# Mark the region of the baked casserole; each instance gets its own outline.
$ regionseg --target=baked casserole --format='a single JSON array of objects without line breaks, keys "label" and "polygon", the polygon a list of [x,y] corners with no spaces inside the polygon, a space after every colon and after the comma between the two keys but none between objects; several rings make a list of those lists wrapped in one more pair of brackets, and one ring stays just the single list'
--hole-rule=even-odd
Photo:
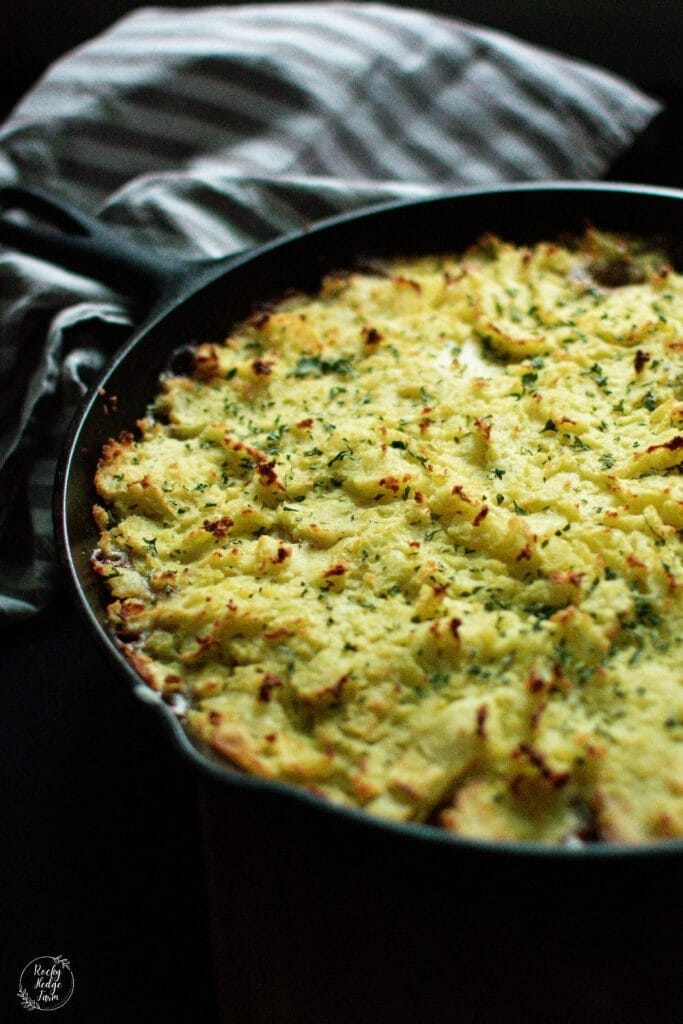
[{"label": "baked casserole", "polygon": [[580,238],[521,247],[487,235],[464,254],[387,260],[326,277],[317,295],[291,294],[236,325],[223,343],[198,346],[191,375],[167,375],[145,420],[104,448],[96,476],[100,541],[91,561],[111,593],[109,618],[125,656],[148,684],[182,706],[187,728],[240,769],[270,779],[302,785],[328,799],[398,821],[424,821],[463,836],[572,845],[593,842],[637,843],[683,836],[683,476],[683,280],[654,245],[590,229]]}]

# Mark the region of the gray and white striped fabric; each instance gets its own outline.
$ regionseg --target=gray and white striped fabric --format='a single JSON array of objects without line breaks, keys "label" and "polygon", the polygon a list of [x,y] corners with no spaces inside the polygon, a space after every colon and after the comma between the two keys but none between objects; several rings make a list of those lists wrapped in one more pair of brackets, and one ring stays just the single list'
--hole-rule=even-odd
[{"label": "gray and white striped fabric", "polygon": [[[46,190],[123,229],[132,239],[184,257],[220,256],[342,210],[464,186],[518,180],[599,178],[655,117],[659,104],[619,78],[482,28],[412,10],[370,3],[290,3],[190,9],[141,9],[56,63],[18,106],[0,131],[0,183],[23,183]],[[49,507],[56,454],[74,405],[112,347],[128,334],[134,321],[125,299],[93,281],[10,251],[0,251],[0,618],[27,617],[45,605],[55,587]]]}]

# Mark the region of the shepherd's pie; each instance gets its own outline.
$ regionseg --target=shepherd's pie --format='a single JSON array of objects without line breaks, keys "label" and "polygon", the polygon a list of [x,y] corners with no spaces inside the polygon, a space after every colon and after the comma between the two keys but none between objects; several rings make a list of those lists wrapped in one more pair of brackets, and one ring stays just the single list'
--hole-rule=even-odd
[{"label": "shepherd's pie", "polygon": [[151,687],[184,700],[186,727],[239,768],[266,778],[299,784],[327,798],[389,819],[428,822],[465,836],[572,844],[588,841],[638,842],[683,836],[683,364],[683,280],[654,247],[591,229],[580,240],[521,247],[488,236],[463,254],[387,261],[326,277],[317,295],[292,294],[238,324],[223,343],[198,346],[191,376],[167,376],[146,420],[105,447],[97,472],[99,545],[91,561],[111,592],[109,618],[128,660]]}]

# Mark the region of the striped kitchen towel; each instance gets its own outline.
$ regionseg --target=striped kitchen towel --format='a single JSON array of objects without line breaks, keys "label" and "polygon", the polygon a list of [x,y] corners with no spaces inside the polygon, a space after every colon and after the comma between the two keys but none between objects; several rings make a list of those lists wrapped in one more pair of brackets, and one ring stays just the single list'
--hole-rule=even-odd
[{"label": "striped kitchen towel", "polygon": [[[141,9],[57,62],[22,101],[0,131],[0,184],[24,183],[61,197],[128,233],[132,239],[187,258],[224,255],[340,211],[397,198],[417,197],[462,186],[521,180],[599,178],[647,127],[660,105],[618,77],[483,28],[405,8],[369,3],[285,3],[190,9]],[[56,456],[70,416],[107,355],[132,330],[134,314],[124,298],[91,280],[4,249],[0,255],[0,618],[28,617],[46,604],[56,585],[49,508]]]}]

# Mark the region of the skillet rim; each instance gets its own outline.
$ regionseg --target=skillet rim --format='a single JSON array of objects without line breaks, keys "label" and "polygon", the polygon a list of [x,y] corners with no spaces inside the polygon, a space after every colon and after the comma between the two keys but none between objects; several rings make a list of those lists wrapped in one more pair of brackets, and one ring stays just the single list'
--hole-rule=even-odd
[{"label": "skillet rim", "polygon": [[341,227],[372,222],[373,218],[410,208],[511,194],[578,193],[658,198],[675,202],[683,202],[683,190],[646,184],[579,181],[500,183],[492,186],[440,191],[432,195],[391,201],[329,217],[301,231],[290,232],[244,252],[210,261],[201,261],[180,276],[169,275],[170,288],[164,289],[152,310],[105,365],[81,403],[66,434],[58,464],[53,495],[53,519],[59,559],[80,612],[100,648],[131,685],[133,694],[151,711],[190,768],[211,785],[279,799],[289,799],[311,813],[327,815],[419,845],[430,844],[485,856],[494,860],[509,859],[537,862],[612,863],[638,863],[683,856],[683,838],[640,844],[594,843],[579,847],[553,846],[534,841],[499,841],[459,836],[429,824],[400,822],[373,816],[364,810],[333,803],[299,786],[242,773],[228,762],[218,762],[207,748],[194,744],[171,707],[142,681],[118,648],[116,639],[100,622],[87,595],[73,558],[69,522],[69,500],[73,466],[78,458],[78,444],[92,410],[113,372],[132,354],[146,335],[202,290],[241,267],[281,249],[286,250],[299,240],[318,237]]}]

